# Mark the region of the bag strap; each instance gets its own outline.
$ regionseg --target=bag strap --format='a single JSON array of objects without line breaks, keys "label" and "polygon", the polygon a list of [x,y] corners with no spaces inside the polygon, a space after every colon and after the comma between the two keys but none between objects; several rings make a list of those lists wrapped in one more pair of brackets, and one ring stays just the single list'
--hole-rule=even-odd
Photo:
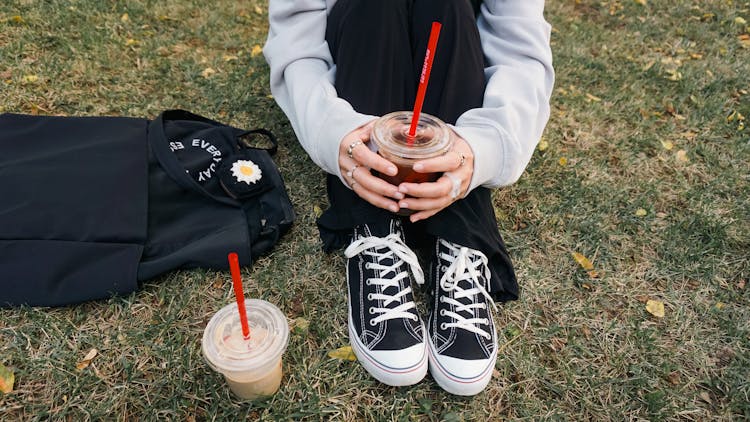
[{"label": "bag strap", "polygon": [[278,148],[278,142],[274,134],[268,130],[261,128],[256,129],[239,131],[235,136],[240,139],[248,135],[252,135],[257,134],[261,135],[268,139],[272,146],[267,148],[257,147],[253,147],[244,142],[238,142],[241,148],[250,149],[250,148],[257,149],[261,149],[267,151],[271,155],[276,155]]}]

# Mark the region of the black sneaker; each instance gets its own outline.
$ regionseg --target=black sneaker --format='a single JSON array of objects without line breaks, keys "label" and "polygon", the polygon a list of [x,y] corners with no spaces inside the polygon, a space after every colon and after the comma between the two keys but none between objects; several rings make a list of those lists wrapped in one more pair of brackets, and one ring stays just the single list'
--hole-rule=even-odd
[{"label": "black sneaker", "polygon": [[490,274],[486,256],[479,251],[457,245],[438,238],[431,270],[434,293],[428,325],[429,339],[428,347],[430,372],[437,383],[445,390],[453,394],[467,396],[478,394],[485,388],[491,379],[497,356],[497,341],[495,328],[488,304],[495,304],[488,292]]},{"label": "black sneaker", "polygon": [[426,345],[426,331],[416,308],[412,295],[410,270],[416,283],[423,284],[424,277],[415,255],[404,243],[400,223],[396,220],[391,220],[387,236],[379,237],[374,235],[367,224],[354,229],[353,242],[346,248],[349,303],[348,321],[350,340],[354,353],[367,371],[376,379],[390,386],[402,386],[416,384],[426,375],[428,364]]}]

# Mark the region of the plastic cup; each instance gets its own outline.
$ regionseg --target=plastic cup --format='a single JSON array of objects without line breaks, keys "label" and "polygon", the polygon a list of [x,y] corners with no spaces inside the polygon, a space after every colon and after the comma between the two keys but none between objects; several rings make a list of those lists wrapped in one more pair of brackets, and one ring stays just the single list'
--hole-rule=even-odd
[{"label": "plastic cup", "polygon": [[279,389],[282,376],[282,356],[286,349],[289,337],[289,328],[285,315],[274,305],[266,301],[258,299],[247,299],[245,305],[250,332],[249,340],[244,338],[237,306],[234,302],[224,307],[213,316],[205,328],[202,341],[202,352],[209,366],[224,376],[232,392],[240,398],[251,400],[272,395]]},{"label": "plastic cup", "polygon": [[[379,177],[396,186],[403,182],[420,183],[436,181],[443,173],[420,173],[413,170],[412,166],[417,161],[439,156],[448,152],[452,146],[453,139],[450,135],[450,130],[446,124],[437,117],[424,113],[420,113],[414,137],[410,137],[409,133],[413,111],[399,111],[387,114],[378,119],[375,123],[372,130],[371,139],[376,146],[379,154],[395,164],[398,170],[397,174],[393,176],[377,173]],[[407,215],[414,211],[401,209],[398,214]]]}]

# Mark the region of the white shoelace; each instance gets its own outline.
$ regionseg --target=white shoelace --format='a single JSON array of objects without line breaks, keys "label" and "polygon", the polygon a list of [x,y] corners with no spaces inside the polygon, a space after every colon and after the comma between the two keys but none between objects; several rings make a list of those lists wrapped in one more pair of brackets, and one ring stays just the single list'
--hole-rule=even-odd
[{"label": "white shoelace", "polygon": [[[383,238],[373,236],[360,238],[352,242],[346,249],[344,253],[347,258],[351,258],[361,253],[375,257],[375,262],[366,263],[368,268],[380,271],[380,278],[372,278],[365,281],[380,287],[380,293],[374,293],[370,296],[370,300],[383,300],[382,307],[372,307],[369,312],[380,314],[371,320],[372,325],[387,320],[399,318],[408,318],[414,320],[419,319],[415,314],[407,312],[417,305],[412,301],[407,301],[393,308],[385,308],[393,302],[400,302],[402,297],[412,291],[410,285],[404,289],[400,289],[400,281],[408,276],[408,272],[404,271],[396,273],[404,261],[408,264],[415,279],[418,284],[423,284],[424,280],[423,272],[414,253],[401,239],[397,234],[392,233]],[[388,287],[394,287],[399,291],[395,294],[391,295],[383,293]],[[379,263],[386,259],[393,259],[393,265],[387,266]],[[388,277],[391,272],[392,276]]]},{"label": "white shoelace", "polygon": [[[447,310],[442,314],[449,317],[456,322],[444,323],[443,329],[455,327],[470,331],[480,335],[487,339],[492,338],[489,333],[477,325],[489,325],[489,321],[485,318],[476,317],[475,309],[486,309],[486,303],[478,303],[473,300],[473,296],[480,293],[492,304],[496,311],[497,307],[486,289],[479,280],[480,276],[484,275],[484,279],[489,283],[490,275],[487,257],[479,251],[453,244],[440,238],[441,243],[450,250],[450,253],[441,253],[439,257],[451,263],[446,270],[439,281],[441,289],[450,294],[449,296],[440,296],[440,300],[455,306],[455,312]],[[473,287],[466,289],[459,286],[459,282],[464,280],[471,281]],[[464,304],[455,299],[472,298],[470,304]],[[473,317],[467,318],[457,312],[467,311]],[[483,274],[479,271],[480,266],[484,269]]]}]

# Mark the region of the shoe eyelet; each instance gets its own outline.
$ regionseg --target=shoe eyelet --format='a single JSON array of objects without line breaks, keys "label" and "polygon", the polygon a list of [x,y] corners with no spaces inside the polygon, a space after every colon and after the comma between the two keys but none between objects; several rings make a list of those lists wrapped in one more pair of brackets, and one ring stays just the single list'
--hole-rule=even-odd
[{"label": "shoe eyelet", "polygon": [[446,330],[447,328],[446,323],[441,323],[440,325],[440,329],[442,330]]},{"label": "shoe eyelet", "polygon": [[375,309],[374,307],[371,307],[368,309],[368,313],[371,315],[375,313]]},{"label": "shoe eyelet", "polygon": [[365,285],[368,286],[372,285],[371,284],[371,283],[370,279],[366,279],[365,281]]},{"label": "shoe eyelet", "polygon": [[439,296],[439,301],[440,303],[444,303],[444,298],[443,296]]},{"label": "shoe eyelet", "polygon": [[447,266],[443,265],[441,267],[441,271],[443,272],[447,272],[447,268],[448,270]]},{"label": "shoe eyelet", "polygon": [[446,312],[445,309],[441,309],[439,312],[440,317],[441,316],[445,316]]},{"label": "shoe eyelet", "polygon": [[367,296],[367,300],[371,300],[369,301],[373,300],[373,295],[372,293],[368,293]]},{"label": "shoe eyelet", "polygon": [[483,321],[483,322],[485,325],[489,325],[490,323],[489,319],[486,319],[486,317]]},{"label": "shoe eyelet", "polygon": [[367,270],[371,269],[370,263],[366,263],[365,265],[365,269],[369,269]]},{"label": "shoe eyelet", "polygon": [[377,324],[374,319],[372,319],[369,321],[369,325],[372,326],[376,326]]}]

